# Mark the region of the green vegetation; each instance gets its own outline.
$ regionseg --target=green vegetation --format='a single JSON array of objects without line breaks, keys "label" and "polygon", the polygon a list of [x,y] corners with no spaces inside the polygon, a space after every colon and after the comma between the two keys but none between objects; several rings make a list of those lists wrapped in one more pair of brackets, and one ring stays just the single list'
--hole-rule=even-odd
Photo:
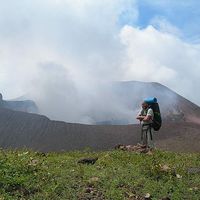
[{"label": "green vegetation", "polygon": [[[167,197],[173,200],[200,200],[200,154],[180,154],[156,150],[151,154],[142,154],[134,152],[129,152],[117,150],[102,152],[91,152],[87,151],[79,152],[55,153],[50,153],[46,154],[24,150],[25,151],[6,151],[0,150],[0,199],[33,199],[38,200],[53,199],[57,200],[62,199],[67,199],[71,200],[76,199],[111,199],[115,200],[122,199],[144,199],[145,195],[153,199],[160,199]],[[77,164],[78,160],[82,158],[90,158],[99,157],[95,164]]]}]

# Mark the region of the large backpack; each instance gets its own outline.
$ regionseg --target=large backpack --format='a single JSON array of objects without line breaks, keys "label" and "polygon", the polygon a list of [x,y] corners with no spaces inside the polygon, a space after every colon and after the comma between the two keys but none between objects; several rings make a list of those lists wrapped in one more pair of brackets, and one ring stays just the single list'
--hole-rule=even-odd
[{"label": "large backpack", "polygon": [[147,98],[143,100],[147,103],[148,103],[149,107],[150,108],[152,109],[154,113],[154,117],[153,121],[152,126],[155,131],[157,131],[161,128],[162,122],[161,114],[160,112],[159,105],[156,98],[154,97],[152,98]]}]

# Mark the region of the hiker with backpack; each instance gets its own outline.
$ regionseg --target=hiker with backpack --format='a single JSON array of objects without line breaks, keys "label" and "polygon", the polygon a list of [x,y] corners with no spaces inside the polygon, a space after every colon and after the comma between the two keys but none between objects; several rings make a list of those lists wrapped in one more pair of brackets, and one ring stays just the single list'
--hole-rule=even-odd
[{"label": "hiker with backpack", "polygon": [[161,118],[159,106],[156,98],[147,98],[149,99],[145,99],[142,104],[142,108],[137,117],[135,118],[138,119],[140,121],[141,127],[141,142],[143,147],[152,149],[154,146],[153,138],[154,130],[157,131],[160,129],[162,121]]}]

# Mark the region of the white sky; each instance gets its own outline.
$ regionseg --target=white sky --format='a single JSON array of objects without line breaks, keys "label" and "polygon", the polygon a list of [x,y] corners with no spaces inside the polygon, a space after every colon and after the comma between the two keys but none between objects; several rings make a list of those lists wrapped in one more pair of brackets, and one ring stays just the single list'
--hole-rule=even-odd
[{"label": "white sky", "polygon": [[[143,4],[160,9],[160,14],[155,13],[149,20],[148,24],[139,23],[141,17],[140,2],[135,0],[41,0],[43,1],[35,0],[6,1],[0,0],[0,90],[3,94],[5,98],[13,98],[27,93],[36,99],[43,99],[43,102],[48,101],[47,94],[57,95],[63,98],[64,91],[74,87],[81,91],[81,89],[94,90],[96,86],[89,84],[82,85],[84,80],[97,81],[126,80],[153,81],[159,82],[169,87],[190,100],[200,105],[200,95],[198,91],[200,83],[200,45],[197,33],[193,34],[197,42],[189,42],[191,38],[186,38],[185,27],[182,29],[179,21],[170,22],[170,16],[174,16],[173,9],[177,6],[182,6],[186,9],[184,4],[180,5],[171,3],[164,5],[158,0],[156,4],[149,1],[141,1]],[[164,13],[163,6],[168,7],[168,14]],[[195,31],[194,25],[193,27],[187,22],[189,27]],[[73,97],[69,102],[73,103]]]}]

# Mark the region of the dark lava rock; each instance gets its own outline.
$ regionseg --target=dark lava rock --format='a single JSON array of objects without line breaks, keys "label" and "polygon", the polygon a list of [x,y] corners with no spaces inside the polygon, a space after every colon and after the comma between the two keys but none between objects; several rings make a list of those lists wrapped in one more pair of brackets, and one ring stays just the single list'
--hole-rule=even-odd
[{"label": "dark lava rock", "polygon": [[82,158],[84,159],[80,159],[78,162],[78,163],[83,164],[95,164],[95,162],[99,159],[97,158]]}]

